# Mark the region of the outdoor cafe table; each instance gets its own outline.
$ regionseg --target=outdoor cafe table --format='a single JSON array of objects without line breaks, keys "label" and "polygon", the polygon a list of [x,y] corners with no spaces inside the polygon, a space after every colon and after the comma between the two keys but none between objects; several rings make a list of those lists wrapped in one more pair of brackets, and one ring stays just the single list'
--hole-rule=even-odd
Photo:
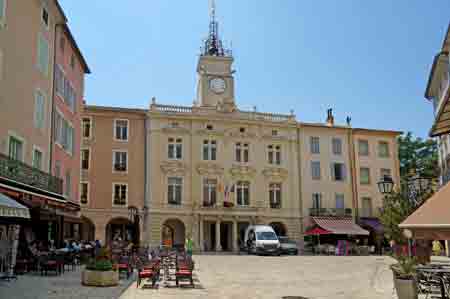
[{"label": "outdoor cafe table", "polygon": [[441,266],[441,267],[438,268],[434,267],[418,267],[417,270],[419,271],[437,275],[438,276],[441,278],[440,280],[441,298],[444,299],[449,299],[446,294],[445,290],[444,279],[444,275],[446,274],[450,274],[450,268],[445,268]]}]

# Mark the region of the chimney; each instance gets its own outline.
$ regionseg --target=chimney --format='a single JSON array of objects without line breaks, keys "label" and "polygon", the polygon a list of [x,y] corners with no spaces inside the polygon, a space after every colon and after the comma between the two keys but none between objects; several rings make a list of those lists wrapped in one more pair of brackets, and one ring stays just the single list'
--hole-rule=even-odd
[{"label": "chimney", "polygon": [[349,116],[347,116],[346,121],[347,126],[350,127],[351,127],[351,117]]},{"label": "chimney", "polygon": [[333,113],[331,108],[327,110],[327,117],[326,124],[329,126],[334,126],[334,118]]}]

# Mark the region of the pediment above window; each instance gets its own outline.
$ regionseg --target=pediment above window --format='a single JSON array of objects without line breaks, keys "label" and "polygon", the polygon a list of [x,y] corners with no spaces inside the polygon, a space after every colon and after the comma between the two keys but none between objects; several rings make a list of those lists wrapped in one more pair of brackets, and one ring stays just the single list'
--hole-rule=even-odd
[{"label": "pediment above window", "polygon": [[187,170],[187,165],[186,167],[185,163],[178,161],[166,161],[161,164],[161,169],[165,174],[178,175],[183,175],[185,174]]},{"label": "pediment above window", "polygon": [[172,135],[176,134],[181,135],[181,134],[185,135],[190,133],[190,130],[186,128],[182,127],[165,127],[161,129],[162,132],[168,134],[172,134]]},{"label": "pediment above window", "polygon": [[214,163],[210,163],[204,162],[206,163],[199,163],[196,168],[199,174],[202,175],[223,175],[224,171],[224,168],[218,164]]},{"label": "pediment above window", "polygon": [[222,137],[225,135],[223,131],[215,130],[199,129],[201,130],[197,130],[197,135],[204,136]]},{"label": "pediment above window", "polygon": [[243,139],[249,139],[256,138],[257,136],[257,134],[253,132],[239,132],[239,130],[230,130],[227,135],[229,137]]},{"label": "pediment above window", "polygon": [[250,166],[233,165],[231,169],[230,168],[230,173],[234,180],[235,179],[245,179],[252,178],[254,177],[256,173],[256,169]]},{"label": "pediment above window", "polygon": [[286,179],[288,175],[288,171],[286,169],[278,167],[266,167],[262,172],[265,177],[272,180],[277,181],[281,181]]}]

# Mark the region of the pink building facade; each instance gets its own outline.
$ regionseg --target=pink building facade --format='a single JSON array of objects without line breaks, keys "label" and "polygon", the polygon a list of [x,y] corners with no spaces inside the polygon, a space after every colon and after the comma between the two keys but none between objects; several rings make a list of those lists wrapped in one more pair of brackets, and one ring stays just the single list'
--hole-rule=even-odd
[{"label": "pink building facade", "polygon": [[[82,136],[81,127],[81,114],[83,107],[84,83],[84,75],[91,73],[67,25],[57,25],[55,40],[55,57],[52,118],[52,142],[51,171],[53,175],[63,180],[63,193],[67,200],[79,206],[80,158],[80,145]],[[66,216],[64,220],[64,238],[78,238],[79,229],[77,224],[80,220]]]}]

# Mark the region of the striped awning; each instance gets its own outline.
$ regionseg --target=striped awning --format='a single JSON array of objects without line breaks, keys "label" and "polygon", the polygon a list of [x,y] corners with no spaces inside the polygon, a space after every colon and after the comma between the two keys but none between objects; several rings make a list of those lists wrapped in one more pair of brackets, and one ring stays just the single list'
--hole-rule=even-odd
[{"label": "striped awning", "polygon": [[0,194],[0,217],[15,218],[24,218],[29,219],[30,217],[30,213],[28,208],[20,204],[14,200],[5,195],[1,193]]},{"label": "striped awning", "polygon": [[315,223],[322,228],[335,234],[346,235],[369,235],[369,231],[365,230],[353,222],[352,218],[325,217],[324,217],[312,217]]}]

